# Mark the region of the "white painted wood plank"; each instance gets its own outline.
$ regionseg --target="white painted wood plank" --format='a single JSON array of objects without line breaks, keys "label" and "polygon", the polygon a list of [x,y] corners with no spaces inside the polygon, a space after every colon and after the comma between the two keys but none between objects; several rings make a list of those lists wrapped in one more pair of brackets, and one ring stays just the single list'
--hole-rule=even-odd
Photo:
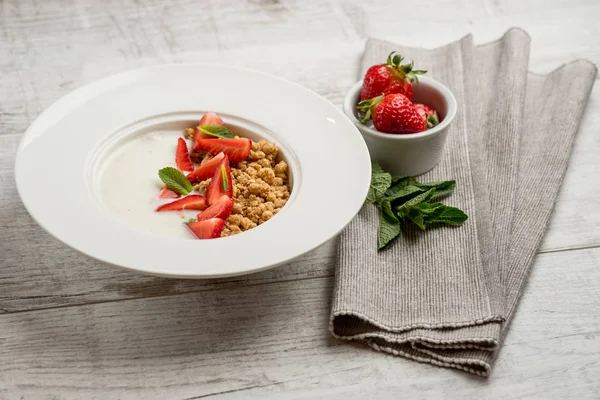
[{"label": "white painted wood plank", "polygon": [[405,398],[566,398],[589,399],[596,398],[600,385],[600,296],[596,289],[600,284],[600,249],[543,254],[538,258],[531,280],[493,374],[488,381],[374,352],[361,346],[331,339],[327,327],[332,278],[318,278],[271,284],[261,284],[166,297],[0,315],[0,396],[7,398],[47,399],[51,398],[188,399],[220,393],[222,399],[263,398],[309,398],[397,398],[400,392]]},{"label": "white painted wood plank", "polygon": [[[187,62],[193,60],[218,61],[222,52],[240,52],[233,63],[269,70],[282,63],[292,70],[316,59],[336,57],[338,49],[330,44],[359,43],[370,35],[399,40],[407,45],[436,46],[473,31],[478,41],[496,38],[510,26],[520,25],[529,30],[533,37],[532,67],[538,70],[548,70],[575,57],[585,57],[600,63],[600,30],[595,17],[600,14],[600,4],[592,0],[581,0],[574,2],[538,0],[525,7],[517,0],[479,2],[440,0],[413,3],[380,1],[365,3],[359,0],[318,2],[282,1],[229,2],[218,0],[206,1],[200,6],[195,1],[135,2],[109,2],[77,1],[70,7],[57,0],[38,2],[7,0],[0,5],[0,84],[6,96],[0,104],[0,133],[22,133],[34,117],[53,101],[78,86],[111,73],[143,65],[168,62]],[[282,49],[300,44],[313,44],[310,52],[290,60]],[[343,76],[348,65],[355,66],[357,60],[340,54],[337,62],[327,66]],[[315,80],[320,70],[309,78]]]},{"label": "white painted wood plank", "polygon": [[[177,296],[0,316],[0,359],[9,361],[0,367],[0,398],[140,398],[189,398],[221,392],[223,398],[281,398],[283,390],[292,398],[345,398],[359,396],[377,398],[417,397],[552,398],[592,398],[599,390],[598,371],[600,299],[590,288],[598,287],[598,249],[541,255],[491,384],[458,374],[391,358],[351,345],[330,340],[326,330],[334,241],[288,266],[243,278],[203,282],[157,279],[124,272],[92,261],[57,243],[27,218],[16,195],[12,173],[13,156],[19,136],[34,117],[58,97],[87,82],[124,69],[164,62],[231,62],[281,75],[308,86],[338,104],[354,79],[364,38],[373,34],[414,45],[433,47],[473,31],[478,42],[495,38],[512,25],[524,26],[532,35],[532,69],[545,72],[574,57],[585,57],[600,64],[599,5],[598,1],[536,0],[525,7],[520,0],[474,2],[450,0],[420,2],[357,1],[336,2],[262,1],[241,2],[217,0],[206,2],[179,1],[97,2],[81,0],[66,4],[57,0],[38,2],[5,0],[0,5],[0,255],[10,247],[25,250],[9,259],[0,257],[0,308],[12,311],[184,293]],[[599,193],[595,183],[600,145],[597,137],[598,111],[588,113],[542,250],[597,246],[600,242]],[[69,254],[65,265],[54,265],[49,254],[59,251]],[[600,97],[596,87],[589,107],[597,111]]]}]

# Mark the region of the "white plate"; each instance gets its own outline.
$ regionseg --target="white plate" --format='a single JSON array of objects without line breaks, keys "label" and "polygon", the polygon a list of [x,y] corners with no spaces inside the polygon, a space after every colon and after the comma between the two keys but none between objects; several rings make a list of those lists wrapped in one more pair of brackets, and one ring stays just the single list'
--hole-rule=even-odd
[{"label": "white plate", "polygon": [[[250,273],[279,265],[314,249],[339,233],[358,212],[366,196],[370,179],[370,162],[368,150],[356,127],[337,107],[313,92],[294,83],[259,72],[216,65],[164,65],[125,72],[97,81],[68,94],[44,111],[29,127],[19,146],[15,168],[17,188],[27,210],[40,225],[61,241],[89,256],[128,269],[159,276],[191,278],[212,278]],[[252,230],[233,236],[209,240],[194,240],[191,235],[178,237],[178,232],[152,230],[152,226],[137,225],[117,212],[100,189],[105,188],[104,173],[111,159],[133,139],[161,133],[171,135],[195,124],[207,110],[219,113],[226,123],[253,138],[261,136],[278,144],[292,171],[293,185],[290,200],[275,217]],[[147,163],[153,186],[160,188],[155,164],[173,165],[172,149],[161,155],[149,157]],[[151,219],[156,217],[151,198],[136,210]],[[132,179],[131,189],[121,181],[126,199],[136,195],[140,179]],[[138,178],[133,167],[130,172],[123,170],[123,179]]]}]

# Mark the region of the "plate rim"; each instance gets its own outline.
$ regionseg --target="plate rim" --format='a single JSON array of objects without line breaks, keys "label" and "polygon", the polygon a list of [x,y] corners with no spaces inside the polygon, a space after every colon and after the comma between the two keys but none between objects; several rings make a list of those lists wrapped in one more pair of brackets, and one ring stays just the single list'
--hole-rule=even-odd
[{"label": "plate rim", "polygon": [[[24,180],[19,179],[19,165],[22,158],[23,149],[35,129],[37,129],[40,122],[55,112],[59,111],[63,104],[83,96],[88,101],[99,96],[103,91],[98,92],[93,89],[123,77],[132,76],[157,69],[184,68],[223,68],[261,75],[265,78],[277,80],[287,85],[291,85],[327,103],[337,116],[346,121],[362,145],[362,152],[370,160],[368,149],[358,129],[339,107],[318,93],[288,79],[258,70],[244,67],[230,66],[217,63],[167,63],[135,68],[111,74],[87,83],[67,93],[56,100],[43,110],[29,125],[20,139],[14,163],[14,172],[17,191],[23,205],[33,220],[45,231],[60,242],[72,249],[92,259],[130,271],[145,275],[172,278],[197,279],[206,279],[221,278],[245,275],[271,269],[294,260],[318,248],[338,235],[356,216],[362,207],[363,201],[352,210],[352,216],[346,219],[346,223],[332,230],[326,239],[315,245],[310,245],[290,258],[258,267],[220,274],[194,273],[175,273],[150,271],[142,266],[134,266],[115,263],[89,253],[67,241],[60,235],[56,235],[50,226],[41,222],[36,211],[31,209],[31,203],[26,202],[23,190]],[[365,199],[370,185],[370,180],[364,180],[364,187],[358,189]],[[60,114],[60,120],[75,110],[71,109]],[[369,161],[367,174],[370,178],[371,166]],[[115,88],[121,87],[124,83],[118,83]],[[41,128],[42,134],[48,129]]]}]

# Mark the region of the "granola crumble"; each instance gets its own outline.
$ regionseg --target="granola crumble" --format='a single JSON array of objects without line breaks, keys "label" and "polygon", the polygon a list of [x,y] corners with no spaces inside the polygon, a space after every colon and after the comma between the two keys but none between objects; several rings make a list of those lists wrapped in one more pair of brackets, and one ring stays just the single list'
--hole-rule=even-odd
[{"label": "granola crumble", "polygon": [[[249,230],[267,221],[279,212],[286,203],[290,196],[290,191],[288,179],[288,165],[283,161],[276,162],[279,150],[275,144],[264,140],[252,143],[252,148],[247,159],[231,165],[231,171],[233,183],[233,211],[226,221],[221,236],[225,237]],[[206,189],[210,180],[206,180],[193,187],[201,192]],[[205,153],[197,157],[206,161]]]}]

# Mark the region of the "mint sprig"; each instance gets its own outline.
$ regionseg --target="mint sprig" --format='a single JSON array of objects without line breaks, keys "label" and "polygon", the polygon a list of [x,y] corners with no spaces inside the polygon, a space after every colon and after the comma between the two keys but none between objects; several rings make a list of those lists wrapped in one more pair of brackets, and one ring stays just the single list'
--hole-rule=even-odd
[{"label": "mint sprig", "polygon": [[175,168],[171,167],[166,167],[159,170],[158,175],[165,185],[171,190],[181,195],[186,195],[190,193],[193,189],[192,185],[185,176],[182,172]]},{"label": "mint sprig", "polygon": [[365,203],[370,204],[376,204],[380,211],[378,238],[378,246],[380,250],[391,245],[399,236],[403,229],[411,223],[422,230],[442,225],[460,225],[469,218],[462,210],[454,207],[447,206],[439,202],[432,202],[432,199],[441,197],[450,194],[454,189],[457,183],[453,180],[434,182],[419,182],[415,177],[403,177],[393,176],[385,171],[377,162],[373,161],[371,185]]},{"label": "mint sprig", "polygon": [[371,184],[367,196],[365,203],[378,203],[383,197],[390,186],[392,182],[392,177],[389,173],[384,171],[376,162],[372,162],[372,171]]},{"label": "mint sprig", "polygon": [[378,248],[381,249],[393,241],[401,232],[401,222],[391,208],[391,202],[385,198],[380,204],[380,217],[378,235]]},{"label": "mint sprig", "polygon": [[205,125],[200,125],[196,128],[201,132],[208,135],[220,138],[235,138],[235,135],[227,128],[221,125],[213,124],[209,124]]}]

